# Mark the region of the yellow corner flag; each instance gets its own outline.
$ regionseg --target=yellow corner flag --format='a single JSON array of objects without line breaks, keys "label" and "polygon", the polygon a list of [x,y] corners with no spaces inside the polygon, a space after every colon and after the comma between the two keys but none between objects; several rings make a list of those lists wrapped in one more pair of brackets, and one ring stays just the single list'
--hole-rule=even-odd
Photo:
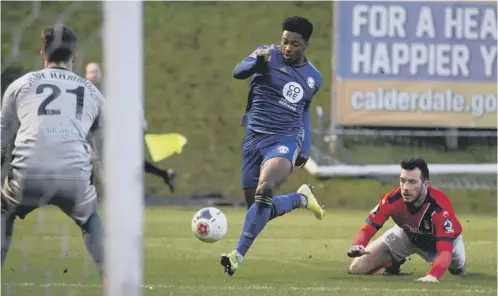
[{"label": "yellow corner flag", "polygon": [[165,159],[169,157],[175,153],[181,153],[183,146],[187,143],[187,139],[183,135],[175,133],[168,134],[164,134],[160,135],[154,134],[145,134],[145,141],[151,157],[154,162],[158,162]]}]

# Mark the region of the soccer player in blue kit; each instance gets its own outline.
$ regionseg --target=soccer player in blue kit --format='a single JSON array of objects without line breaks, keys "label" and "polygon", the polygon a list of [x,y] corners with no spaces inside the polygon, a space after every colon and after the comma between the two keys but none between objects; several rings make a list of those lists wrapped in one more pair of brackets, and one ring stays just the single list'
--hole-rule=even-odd
[{"label": "soccer player in blue kit", "polygon": [[309,108],[312,99],[322,84],[322,77],[319,72],[304,55],[313,31],[313,23],[302,17],[294,16],[285,19],[282,26],[281,46],[272,45],[259,47],[234,68],[233,77],[237,79],[246,79],[252,76],[246,111],[242,123],[246,130],[243,146],[242,186],[249,208],[238,244],[235,250],[228,254],[223,254],[220,259],[221,264],[229,275],[233,275],[257,236],[271,219],[281,216],[297,208],[305,208],[313,212],[317,219],[322,220],[325,213],[315,197],[312,186],[304,184],[294,193],[275,197],[275,191],[291,174],[295,166],[303,167],[309,156],[311,146],[310,133]]}]

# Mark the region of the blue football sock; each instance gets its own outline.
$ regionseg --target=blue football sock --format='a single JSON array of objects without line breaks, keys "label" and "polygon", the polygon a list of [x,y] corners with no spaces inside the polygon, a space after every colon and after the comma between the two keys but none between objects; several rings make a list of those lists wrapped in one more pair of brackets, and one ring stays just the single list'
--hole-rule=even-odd
[{"label": "blue football sock", "polygon": [[[291,211],[296,208],[299,208],[301,204],[301,195],[297,193],[292,193],[292,194],[274,197],[273,200],[269,197],[256,196],[256,202],[251,207],[246,214],[243,230],[238,243],[236,249],[241,256],[245,256],[257,236],[264,228],[270,219],[276,217],[281,216]],[[271,205],[268,203],[272,201]]]},{"label": "blue football sock", "polygon": [[287,195],[277,196],[273,198],[273,210],[270,219],[271,220],[275,218],[283,215],[297,208],[301,208],[301,199],[302,195],[298,193],[292,193]]},{"label": "blue football sock", "polygon": [[255,203],[249,209],[246,214],[243,230],[236,248],[240,255],[245,256],[247,252],[251,246],[254,240],[257,236],[263,229],[269,220],[272,210],[272,197],[268,196],[256,195],[255,199]]}]

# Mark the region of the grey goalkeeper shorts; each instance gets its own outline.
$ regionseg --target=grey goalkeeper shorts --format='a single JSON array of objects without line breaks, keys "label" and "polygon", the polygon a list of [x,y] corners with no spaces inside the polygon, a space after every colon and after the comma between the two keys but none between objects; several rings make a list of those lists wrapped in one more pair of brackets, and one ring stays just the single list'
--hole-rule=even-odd
[{"label": "grey goalkeeper shorts", "polygon": [[97,192],[90,178],[86,179],[73,179],[39,178],[34,179],[24,178],[17,178],[9,176],[5,181],[1,191],[2,212],[15,215],[23,219],[31,212],[36,209],[48,205],[58,206],[63,212],[74,220],[79,225],[85,224],[89,217],[96,212],[97,202]]}]

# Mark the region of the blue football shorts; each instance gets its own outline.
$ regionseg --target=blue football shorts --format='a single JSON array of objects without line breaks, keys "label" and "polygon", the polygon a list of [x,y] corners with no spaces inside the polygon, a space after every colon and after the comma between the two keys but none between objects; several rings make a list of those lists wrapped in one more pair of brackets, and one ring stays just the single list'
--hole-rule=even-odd
[{"label": "blue football shorts", "polygon": [[277,157],[282,157],[286,158],[294,165],[296,160],[300,153],[302,144],[302,137],[298,136],[286,136],[262,133],[249,130],[246,130],[246,134],[243,141],[242,152],[242,188],[253,188],[257,187],[260,173],[261,166],[269,159]]}]

